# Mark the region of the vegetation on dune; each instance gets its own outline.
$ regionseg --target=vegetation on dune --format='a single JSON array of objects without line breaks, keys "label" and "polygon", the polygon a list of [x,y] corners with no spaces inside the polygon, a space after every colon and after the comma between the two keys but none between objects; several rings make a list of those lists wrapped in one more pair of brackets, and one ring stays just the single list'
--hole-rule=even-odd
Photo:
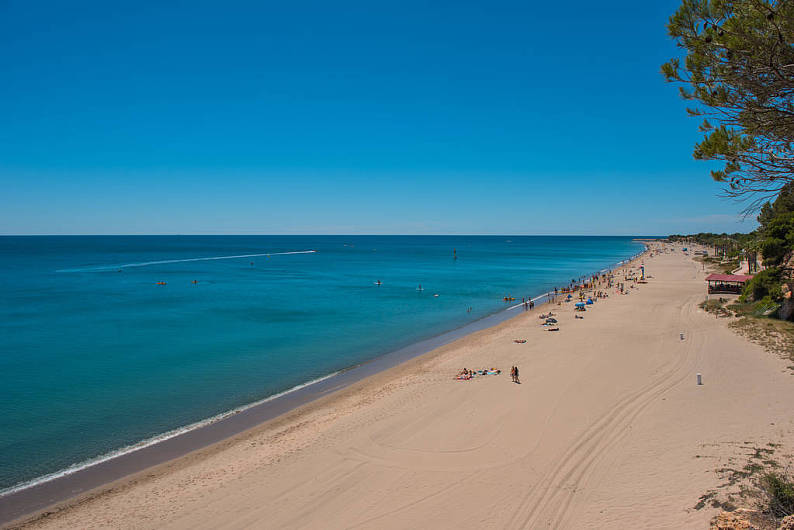
[{"label": "vegetation on dune", "polygon": [[[701,496],[692,508],[699,510],[708,507],[725,510],[715,520],[723,524],[712,524],[711,528],[755,528],[761,530],[773,530],[778,528],[782,518],[792,514],[794,507],[794,479],[784,468],[777,458],[788,456],[775,454],[782,444],[769,442],[763,445],[750,441],[742,442],[724,442],[718,445],[729,448],[729,456],[724,461],[720,456],[720,466],[715,471],[721,482]],[[696,458],[713,458],[708,453],[712,444],[704,444],[705,453],[696,455]]]},{"label": "vegetation on dune", "polygon": [[780,270],[776,268],[764,270],[756,274],[746,285],[740,300],[741,302],[752,301],[761,301],[767,297],[774,302],[779,302],[782,300],[781,279],[781,274]]},{"label": "vegetation on dune", "polygon": [[783,517],[794,514],[794,479],[781,473],[775,471],[764,474],[762,481],[762,486],[767,495],[768,501],[768,508],[775,517]]}]

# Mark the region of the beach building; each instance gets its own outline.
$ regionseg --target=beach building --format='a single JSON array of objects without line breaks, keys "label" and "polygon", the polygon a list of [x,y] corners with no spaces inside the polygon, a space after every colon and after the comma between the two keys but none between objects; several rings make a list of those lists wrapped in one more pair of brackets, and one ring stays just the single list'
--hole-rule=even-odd
[{"label": "beach building", "polygon": [[740,294],[742,291],[746,282],[753,277],[750,275],[742,275],[720,274],[714,274],[707,276],[706,278],[709,294],[716,293],[727,293]]}]

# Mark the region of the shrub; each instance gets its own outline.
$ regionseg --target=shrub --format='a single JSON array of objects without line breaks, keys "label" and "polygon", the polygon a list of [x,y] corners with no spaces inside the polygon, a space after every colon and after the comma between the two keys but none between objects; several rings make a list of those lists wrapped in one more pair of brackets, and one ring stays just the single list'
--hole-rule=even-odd
[{"label": "shrub", "polygon": [[757,273],[745,286],[740,301],[745,302],[752,300],[759,301],[767,297],[773,302],[780,302],[782,299],[782,292],[781,287],[782,279],[780,270],[776,268],[770,268]]},{"label": "shrub", "polygon": [[771,472],[764,475],[762,479],[762,486],[768,497],[770,511],[776,517],[783,517],[794,514],[794,481],[789,477],[779,473]]},{"label": "shrub", "polygon": [[754,304],[751,313],[754,316],[758,317],[773,316],[777,316],[777,312],[782,304],[776,303],[770,296],[766,296]]}]

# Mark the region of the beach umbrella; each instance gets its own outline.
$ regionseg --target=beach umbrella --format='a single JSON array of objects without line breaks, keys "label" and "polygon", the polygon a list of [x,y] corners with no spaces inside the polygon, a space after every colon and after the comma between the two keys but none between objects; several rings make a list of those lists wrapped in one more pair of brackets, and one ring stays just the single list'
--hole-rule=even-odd
[{"label": "beach umbrella", "polygon": [[594,303],[592,299],[588,298],[587,302],[586,303],[586,304],[591,305]]},{"label": "beach umbrella", "polygon": [[583,302],[578,302],[574,305],[577,307],[584,307],[585,305],[585,303]]}]

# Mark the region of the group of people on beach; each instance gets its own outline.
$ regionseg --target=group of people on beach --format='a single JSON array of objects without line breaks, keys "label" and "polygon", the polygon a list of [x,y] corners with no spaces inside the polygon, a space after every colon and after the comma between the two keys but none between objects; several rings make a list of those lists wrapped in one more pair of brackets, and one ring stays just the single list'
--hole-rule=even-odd
[{"label": "group of people on beach", "polygon": [[473,378],[478,376],[493,375],[499,375],[502,371],[493,367],[489,369],[475,370],[470,370],[464,367],[456,376],[456,380],[469,380]]},{"label": "group of people on beach", "polygon": [[[614,287],[620,292],[624,292],[626,284],[616,281],[615,272],[611,271],[604,272],[571,280],[567,287],[560,288],[556,287],[546,295],[549,301],[555,302],[558,295],[567,293],[567,302],[572,298],[572,293],[577,293],[582,301],[587,297],[589,304],[598,299],[608,297],[607,289]],[[494,368],[475,371],[465,368],[457,374],[456,379],[461,380],[469,380],[477,376],[498,374],[502,372]],[[553,318],[554,314],[550,311],[546,314],[540,314],[539,319],[546,319],[545,326],[553,326],[546,329],[553,331],[558,331],[557,320]],[[520,385],[519,370],[518,366],[512,366],[510,371],[511,381]],[[638,281],[634,274],[634,269],[622,270],[624,277],[624,281]],[[530,297],[523,297],[522,302],[525,311],[534,309],[534,300]],[[514,343],[525,344],[527,339],[515,339]],[[574,316],[578,319],[584,318],[579,315]],[[509,296],[504,300],[513,300]],[[471,313],[471,306],[466,310]],[[629,288],[635,288],[631,284]]]},{"label": "group of people on beach", "polygon": [[[464,368],[456,375],[455,379],[468,381],[478,376],[493,375],[499,375],[502,371],[493,367],[489,369],[475,370],[469,370],[468,368]],[[520,384],[519,375],[519,370],[517,366],[512,366],[510,373],[512,382]]]}]

